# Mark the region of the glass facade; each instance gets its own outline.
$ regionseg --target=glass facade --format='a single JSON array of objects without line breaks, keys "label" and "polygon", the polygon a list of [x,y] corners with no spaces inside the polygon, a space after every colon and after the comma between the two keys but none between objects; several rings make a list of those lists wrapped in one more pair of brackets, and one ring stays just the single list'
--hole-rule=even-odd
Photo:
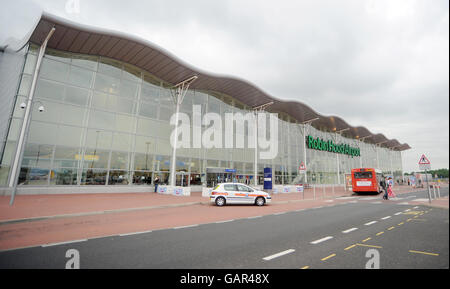
[{"label": "glass facade", "polygon": [[[163,184],[168,182],[172,149],[170,143],[170,135],[173,129],[169,122],[175,108],[167,84],[137,67],[108,58],[75,54],[47,49],[41,68],[36,89],[34,106],[19,179],[19,185],[47,186],[88,185],[149,185],[157,175]],[[344,174],[357,167],[377,167],[389,174],[402,175],[401,153],[318,130],[308,124],[305,128],[307,135],[335,140],[361,149],[361,157],[356,157],[308,149],[304,160],[305,143],[303,136],[304,127],[286,114],[278,114],[278,156],[271,160],[258,159],[258,175],[262,184],[263,167],[272,167],[275,184],[287,184],[304,181],[298,169],[301,161],[305,161],[308,169],[308,183],[326,184],[331,183],[344,183]],[[254,149],[248,148],[224,149],[182,148],[177,150],[177,184],[196,185],[206,184],[206,168],[224,168],[235,169],[237,181],[244,182],[248,175],[252,179],[254,172]],[[26,59],[1,165],[2,170],[9,170],[16,147],[24,112],[19,103],[24,102],[29,92],[33,70],[37,57],[37,47],[30,46]],[[223,118],[226,112],[248,113],[251,109],[228,96],[213,92],[189,90],[184,99],[180,111],[192,116],[192,105],[202,105],[202,112],[218,112]],[[7,177],[2,177],[0,185],[7,186]],[[42,104],[45,108],[45,112],[39,112],[37,107]],[[248,131],[235,137],[247,137]]]}]

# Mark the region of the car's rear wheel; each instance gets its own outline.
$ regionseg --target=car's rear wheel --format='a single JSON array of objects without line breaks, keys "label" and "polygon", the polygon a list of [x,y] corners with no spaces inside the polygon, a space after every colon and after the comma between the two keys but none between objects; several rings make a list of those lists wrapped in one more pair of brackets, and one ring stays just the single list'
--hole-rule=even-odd
[{"label": "car's rear wheel", "polygon": [[215,201],[216,205],[219,206],[224,206],[226,202],[225,198],[221,197],[217,197]]},{"label": "car's rear wheel", "polygon": [[264,206],[265,202],[265,199],[263,197],[259,197],[255,200],[255,204],[258,206]]}]

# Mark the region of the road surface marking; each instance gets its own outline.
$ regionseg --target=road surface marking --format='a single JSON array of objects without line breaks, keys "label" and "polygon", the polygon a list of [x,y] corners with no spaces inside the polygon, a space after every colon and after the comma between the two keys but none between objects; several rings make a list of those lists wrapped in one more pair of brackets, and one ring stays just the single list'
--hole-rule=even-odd
[{"label": "road surface marking", "polygon": [[365,224],[364,225],[368,226],[374,224],[378,222],[376,221],[371,221],[373,222],[369,222]]},{"label": "road surface marking", "polygon": [[325,261],[335,256],[336,256],[336,254],[332,254],[326,257],[321,259],[321,261]]},{"label": "road surface marking", "polygon": [[420,207],[416,206],[414,207],[412,208],[415,209],[419,208]]},{"label": "road surface marking", "polygon": [[393,215],[398,215],[402,214],[402,212],[398,212]]},{"label": "road surface marking", "polygon": [[412,210],[410,209],[407,209],[403,211],[408,212]]},{"label": "road surface marking", "polygon": [[404,222],[402,222],[398,224],[400,226],[404,224]]},{"label": "road surface marking", "polygon": [[234,221],[234,219],[230,219],[232,220],[218,221],[214,223],[219,223],[217,224],[221,223],[225,223]]},{"label": "road surface marking", "polygon": [[175,227],[172,229],[180,229],[194,227],[198,226],[198,224],[193,224],[195,225],[189,225],[185,226]]},{"label": "road surface marking", "polygon": [[409,250],[409,252],[414,253],[429,255],[435,256],[439,256],[440,255],[435,253],[423,252],[419,251]]},{"label": "road surface marking", "polygon": [[368,247],[377,248],[383,248],[380,246],[370,245],[364,244],[360,244],[358,243],[355,245],[360,246]]},{"label": "road surface marking", "polygon": [[279,215],[286,214],[286,212],[279,212],[277,213],[272,214],[274,215]]},{"label": "road surface marking", "polygon": [[285,251],[269,256],[265,257],[262,259],[268,261],[281,256],[292,253],[292,252],[296,252],[295,251],[294,249],[290,249]]},{"label": "road surface marking", "polygon": [[355,243],[354,245],[352,245],[344,249],[344,250],[348,250],[357,246]]},{"label": "road surface marking", "polygon": [[411,221],[413,219],[409,218],[411,219],[407,219],[407,222]]},{"label": "road surface marking", "polygon": [[82,239],[78,240],[75,240],[63,242],[53,243],[42,245],[40,246],[43,247],[47,247],[61,245],[74,243],[87,241],[89,239]]},{"label": "road surface marking", "polygon": [[119,236],[127,236],[140,234],[153,232],[150,230],[148,231],[133,232],[131,233],[119,234]]},{"label": "road surface marking", "polygon": [[326,237],[325,237],[321,239],[311,242],[310,244],[316,244],[329,240],[333,238],[332,236],[328,236]]},{"label": "road surface marking", "polygon": [[387,216],[380,219],[385,220],[391,218],[391,216]]},{"label": "road surface marking", "polygon": [[380,232],[375,235],[378,236],[384,233],[384,231]]},{"label": "road surface marking", "polygon": [[309,267],[310,266],[305,266],[300,269],[308,269]]},{"label": "road surface marking", "polygon": [[430,199],[422,198],[419,198],[417,199],[412,200],[415,202],[428,202],[429,200]]},{"label": "road surface marking", "polygon": [[367,241],[373,239],[370,237],[361,241],[364,243]]},{"label": "road surface marking", "polygon": [[370,202],[373,204],[382,204],[382,201],[377,201],[375,202]]},{"label": "road surface marking", "polygon": [[356,230],[359,228],[353,228],[343,231],[342,232],[342,233],[346,233],[345,234]]},{"label": "road surface marking", "polygon": [[391,227],[387,229],[389,231],[395,228],[394,226]]},{"label": "road surface marking", "polygon": [[254,219],[262,217],[263,216],[253,216],[251,217],[246,218],[248,219]]}]

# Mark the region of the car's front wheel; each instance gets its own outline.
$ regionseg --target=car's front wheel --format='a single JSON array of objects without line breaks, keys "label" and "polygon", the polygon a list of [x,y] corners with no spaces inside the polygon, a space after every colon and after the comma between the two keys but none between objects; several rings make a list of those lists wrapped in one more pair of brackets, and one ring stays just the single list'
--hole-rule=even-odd
[{"label": "car's front wheel", "polygon": [[226,198],[221,197],[217,197],[215,201],[216,205],[219,206],[224,206],[226,202],[225,199]]},{"label": "car's front wheel", "polygon": [[258,206],[263,206],[265,203],[265,199],[263,197],[259,197],[255,200],[255,204]]}]

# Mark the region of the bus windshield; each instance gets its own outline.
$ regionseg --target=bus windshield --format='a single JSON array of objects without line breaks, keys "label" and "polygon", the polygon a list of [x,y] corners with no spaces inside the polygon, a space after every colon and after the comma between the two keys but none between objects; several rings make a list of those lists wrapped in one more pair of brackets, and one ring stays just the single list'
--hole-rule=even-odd
[{"label": "bus windshield", "polygon": [[354,172],[354,175],[355,179],[371,179],[372,177],[372,172]]}]

